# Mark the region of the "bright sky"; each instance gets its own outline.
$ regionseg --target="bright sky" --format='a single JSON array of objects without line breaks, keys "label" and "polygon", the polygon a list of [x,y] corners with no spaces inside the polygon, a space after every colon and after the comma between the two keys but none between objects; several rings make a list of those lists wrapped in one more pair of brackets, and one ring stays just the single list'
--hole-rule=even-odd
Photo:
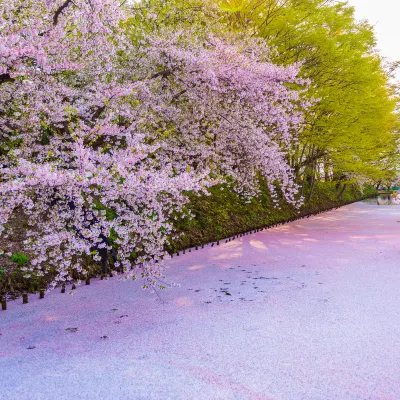
[{"label": "bright sky", "polygon": [[[348,0],[349,5],[355,6],[356,16],[357,20],[367,19],[371,25],[375,27],[376,36],[378,41],[378,48],[383,56],[392,61],[400,61],[400,0]],[[398,72],[397,76],[400,81],[400,72]]]}]

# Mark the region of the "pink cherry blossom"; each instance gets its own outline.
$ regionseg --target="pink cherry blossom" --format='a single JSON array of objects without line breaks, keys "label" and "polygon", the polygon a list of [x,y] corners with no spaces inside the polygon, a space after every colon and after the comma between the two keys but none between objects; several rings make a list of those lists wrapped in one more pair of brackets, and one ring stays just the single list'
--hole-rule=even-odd
[{"label": "pink cherry blossom", "polygon": [[138,45],[133,41],[130,29],[139,29],[120,24],[130,15],[113,0],[70,0],[47,1],[10,0],[0,5],[0,140],[4,145],[0,157],[0,235],[16,208],[21,207],[28,218],[31,227],[25,245],[35,256],[27,276],[54,268],[58,274],[53,284],[71,280],[73,272],[89,273],[82,261],[82,255],[92,256],[95,261],[101,261],[101,252],[111,250],[111,245],[103,239],[112,237],[118,250],[116,264],[123,267],[126,277],[142,276],[146,285],[154,285],[164,272],[162,260],[167,257],[165,248],[173,229],[173,221],[180,215],[185,215],[188,191],[207,194],[207,188],[230,177],[236,190],[246,196],[258,195],[259,179],[265,179],[274,200],[278,184],[287,201],[296,204],[296,187],[287,160],[289,150],[302,126],[303,111],[309,105],[303,98],[308,82],[298,78],[299,66],[279,67],[268,62],[268,49],[258,40],[213,35],[201,36],[189,30],[144,34]]}]

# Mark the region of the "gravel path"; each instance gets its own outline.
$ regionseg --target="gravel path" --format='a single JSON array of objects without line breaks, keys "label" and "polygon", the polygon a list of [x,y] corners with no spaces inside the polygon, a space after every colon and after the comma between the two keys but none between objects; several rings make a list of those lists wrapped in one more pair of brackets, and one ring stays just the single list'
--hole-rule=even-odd
[{"label": "gravel path", "polygon": [[92,285],[80,287],[73,296],[53,291],[42,300],[30,295],[30,303],[23,306],[21,300],[8,303],[8,310],[0,313],[0,399],[14,400],[57,399],[232,400],[262,399],[269,400],[400,400],[400,207],[358,203],[314,217],[241,238],[231,242],[189,253],[171,260],[168,276],[182,286],[159,292],[161,299],[150,291],[142,291],[138,282],[92,281]]}]

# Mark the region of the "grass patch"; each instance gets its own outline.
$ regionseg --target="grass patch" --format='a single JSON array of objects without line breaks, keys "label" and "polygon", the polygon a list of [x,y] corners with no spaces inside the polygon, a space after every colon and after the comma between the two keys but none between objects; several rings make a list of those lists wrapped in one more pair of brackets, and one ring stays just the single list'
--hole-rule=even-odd
[{"label": "grass patch", "polygon": [[29,259],[24,253],[18,252],[16,253],[15,253],[10,256],[10,260],[16,263],[20,266],[24,266],[25,265],[29,262]]}]

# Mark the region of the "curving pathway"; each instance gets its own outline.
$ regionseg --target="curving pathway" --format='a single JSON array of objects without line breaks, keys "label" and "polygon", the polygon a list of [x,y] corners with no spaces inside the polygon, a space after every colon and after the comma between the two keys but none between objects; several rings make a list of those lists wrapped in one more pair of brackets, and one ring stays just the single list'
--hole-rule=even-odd
[{"label": "curving pathway", "polygon": [[358,203],[311,218],[295,222],[171,259],[168,276],[182,286],[160,292],[161,300],[153,292],[140,290],[140,282],[95,281],[89,286],[81,286],[73,296],[53,291],[43,301],[30,295],[30,304],[22,305],[20,300],[8,304],[8,311],[0,313],[0,399],[17,400],[53,399],[234,400],[399,400],[400,393],[400,207]]}]

